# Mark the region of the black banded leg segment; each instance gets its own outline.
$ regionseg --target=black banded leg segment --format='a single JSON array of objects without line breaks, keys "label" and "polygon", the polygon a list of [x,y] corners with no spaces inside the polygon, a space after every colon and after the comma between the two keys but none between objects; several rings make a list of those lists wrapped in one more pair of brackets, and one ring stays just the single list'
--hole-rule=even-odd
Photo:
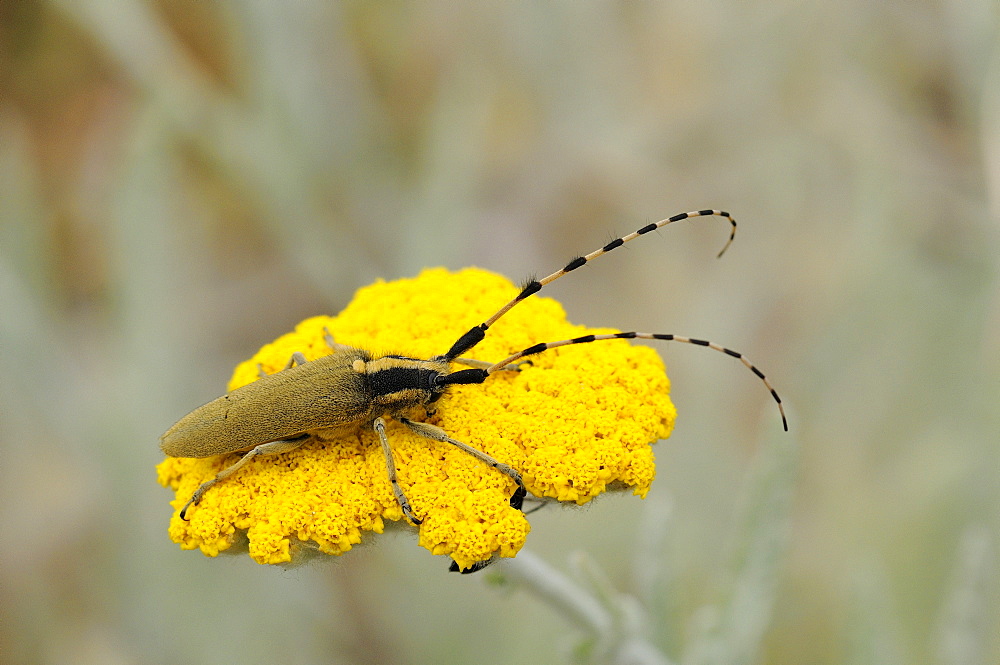
[{"label": "black banded leg segment", "polygon": [[309,438],[307,434],[292,439],[275,441],[259,445],[247,452],[240,460],[219,472],[214,478],[200,485],[182,509],[179,515],[182,520],[186,520],[186,514],[191,505],[197,505],[207,490],[215,484],[228,477],[243,467],[253,459],[258,456],[272,455],[291,451],[301,446]]},{"label": "black banded leg segment", "polygon": [[609,242],[602,247],[586,255],[574,258],[560,270],[540,280],[532,280],[525,284],[519,294],[483,323],[471,329],[456,341],[451,348],[442,358],[452,360],[476,346],[485,336],[487,329],[518,303],[541,290],[545,286],[574,270],[632,240],[670,224],[688,219],[711,216],[721,217],[729,220],[731,228],[729,238],[717,256],[721,258],[734,239],[737,225],[735,220],[727,211],[706,209],[677,214],[669,218],[648,224],[632,233]]},{"label": "black banded leg segment", "polygon": [[469,445],[448,436],[442,429],[431,424],[413,421],[401,416],[394,416],[397,420],[419,435],[436,441],[449,443],[472,456],[484,464],[503,473],[512,479],[518,485],[510,500],[510,505],[519,510],[527,493],[524,483],[519,472],[508,465],[500,462],[491,456]]},{"label": "black banded leg segment", "polygon": [[402,490],[398,482],[396,467],[391,447],[385,433],[385,420],[380,417],[375,419],[373,426],[380,440],[383,451],[385,457],[389,481],[396,499],[405,517],[412,523],[419,526],[423,521],[417,518],[413,512],[409,501]]},{"label": "black banded leg segment", "polygon": [[523,357],[540,353],[556,347],[600,341],[619,339],[644,339],[680,342],[710,348],[730,356],[739,360],[762,381],[777,404],[782,420],[784,430],[788,432],[788,426],[781,399],[763,373],[744,356],[738,352],[709,341],[670,334],[657,334],[634,332],[622,332],[617,334],[588,335],[576,338],[547,343],[541,343],[520,351],[497,363],[486,370],[487,375],[491,374],[516,361]]}]

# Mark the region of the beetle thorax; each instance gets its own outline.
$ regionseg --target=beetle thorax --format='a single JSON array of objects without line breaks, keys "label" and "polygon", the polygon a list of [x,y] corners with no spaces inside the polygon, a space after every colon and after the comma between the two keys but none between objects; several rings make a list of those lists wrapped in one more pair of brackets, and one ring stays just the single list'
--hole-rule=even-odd
[{"label": "beetle thorax", "polygon": [[388,355],[366,363],[363,370],[368,379],[373,411],[391,414],[434,401],[445,388],[437,382],[438,377],[449,374],[449,366],[446,361],[436,360],[421,360],[402,356]]}]

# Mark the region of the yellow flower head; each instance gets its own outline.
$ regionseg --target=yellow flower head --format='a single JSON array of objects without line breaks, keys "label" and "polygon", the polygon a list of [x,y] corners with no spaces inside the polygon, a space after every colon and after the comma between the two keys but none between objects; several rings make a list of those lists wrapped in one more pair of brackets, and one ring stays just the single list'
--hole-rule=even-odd
[{"label": "yellow flower head", "polygon": [[[653,349],[616,340],[556,348],[531,357],[532,363],[518,371],[498,371],[480,385],[452,385],[426,421],[443,428],[449,435],[519,470],[530,494],[582,505],[609,488],[629,488],[644,497],[655,475],[651,443],[670,435],[675,416],[663,363]],[[305,549],[340,555],[362,540],[362,531],[383,532],[384,520],[399,521],[404,518],[390,487],[379,439],[368,423],[360,423],[355,432],[309,442],[290,452],[258,457],[231,476],[211,487],[183,521],[178,514],[198,486],[241,458],[240,452],[200,459],[169,457],[157,467],[159,482],[176,490],[169,536],[187,550],[197,548],[212,557],[245,539],[251,556],[260,563],[285,563]],[[485,320],[519,291],[503,277],[475,268],[455,273],[431,268],[414,279],[377,283],[359,290],[340,316],[309,318],[237,367],[227,389],[232,390],[258,379],[258,363],[267,374],[282,370],[297,350],[309,361],[332,352],[323,339],[326,327],[338,344],[367,349],[377,356],[389,353],[424,359],[445,353],[462,333]],[[386,431],[396,459],[400,484],[421,522],[418,542],[434,554],[447,554],[463,569],[496,556],[513,557],[523,545],[530,527],[523,513],[509,505],[514,481],[451,445],[423,438],[391,420]],[[502,317],[467,357],[495,362],[536,343],[617,331],[570,325],[559,302],[533,295]],[[411,417],[425,419],[421,408]]]}]

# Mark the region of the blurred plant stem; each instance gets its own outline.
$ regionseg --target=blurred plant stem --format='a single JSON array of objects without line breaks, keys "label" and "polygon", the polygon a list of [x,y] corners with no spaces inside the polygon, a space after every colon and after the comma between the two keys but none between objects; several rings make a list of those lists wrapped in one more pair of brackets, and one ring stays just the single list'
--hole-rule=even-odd
[{"label": "blurred plant stem", "polygon": [[576,661],[582,663],[608,663],[638,665],[666,665],[672,662],[642,636],[646,622],[645,612],[634,597],[617,591],[594,560],[585,553],[577,552],[569,559],[577,581],[561,573],[538,556],[529,551],[522,550],[516,558],[502,564],[501,575],[533,594],[587,634],[584,640],[579,643],[574,651]]},{"label": "blurred plant stem", "polygon": [[[684,663],[693,665],[751,663],[758,659],[771,621],[779,583],[779,573],[788,548],[789,520],[798,458],[797,445],[790,435],[774,430],[759,453],[742,494],[741,507],[727,557],[729,561],[715,589],[717,601],[702,607],[690,617],[692,627],[685,644],[676,648]],[[532,553],[524,550],[498,568],[503,579],[513,581],[545,602],[587,635],[574,649],[575,662],[646,665],[673,663],[661,650],[670,624],[684,619],[671,610],[671,598],[658,598],[666,592],[659,581],[671,567],[663,553],[668,551],[667,534],[658,533],[651,537],[642,536],[639,548],[655,543],[660,556],[647,552],[636,558],[639,569],[633,577],[658,588],[639,583],[644,603],[632,595],[618,591],[593,558],[579,551],[569,558],[574,577],[567,577]],[[661,507],[653,512],[666,518],[667,509]]]},{"label": "blurred plant stem", "polygon": [[987,638],[990,632],[996,629],[995,617],[991,621],[987,592],[991,584],[991,570],[994,576],[996,570],[989,530],[985,525],[974,525],[967,528],[959,542],[955,565],[939,616],[936,634],[936,654],[941,665],[971,665],[987,661],[988,645]]}]

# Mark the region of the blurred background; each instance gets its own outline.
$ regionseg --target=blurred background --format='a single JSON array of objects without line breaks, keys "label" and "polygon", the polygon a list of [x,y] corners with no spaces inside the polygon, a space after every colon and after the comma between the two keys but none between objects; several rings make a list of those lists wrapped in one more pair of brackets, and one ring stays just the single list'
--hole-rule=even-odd
[{"label": "blurred background", "polygon": [[[757,380],[730,358],[689,346],[661,344],[679,412],[677,429],[657,447],[659,476],[647,500],[609,495],[579,510],[549,509],[533,515],[528,547],[563,573],[570,551],[586,550],[618,590],[644,601],[649,639],[675,663],[999,663],[1000,427],[1000,10],[993,0],[555,2],[219,2],[208,0],[15,0],[0,3],[0,657],[4,663],[435,663],[568,662],[580,632],[524,588],[493,588],[487,574],[457,577],[406,533],[378,538],[342,557],[287,570],[181,550],[167,539],[170,492],[155,484],[159,434],[190,409],[222,393],[234,365],[308,315],[338,312],[365,283],[414,275],[423,267],[480,265],[520,282],[659,218],[704,207],[729,210],[741,224],[733,248],[716,262],[729,226],[717,218],[678,224],[631,244],[548,288],[576,323],[708,338],[742,351],[765,371],[787,403],[792,433],[779,440],[777,410]],[[786,475],[754,518],[755,478],[777,439]],[[726,629],[740,574],[755,579],[739,628]],[[710,646],[737,631],[744,642],[737,657]],[[766,542],[762,558],[741,568],[746,542]]]}]

